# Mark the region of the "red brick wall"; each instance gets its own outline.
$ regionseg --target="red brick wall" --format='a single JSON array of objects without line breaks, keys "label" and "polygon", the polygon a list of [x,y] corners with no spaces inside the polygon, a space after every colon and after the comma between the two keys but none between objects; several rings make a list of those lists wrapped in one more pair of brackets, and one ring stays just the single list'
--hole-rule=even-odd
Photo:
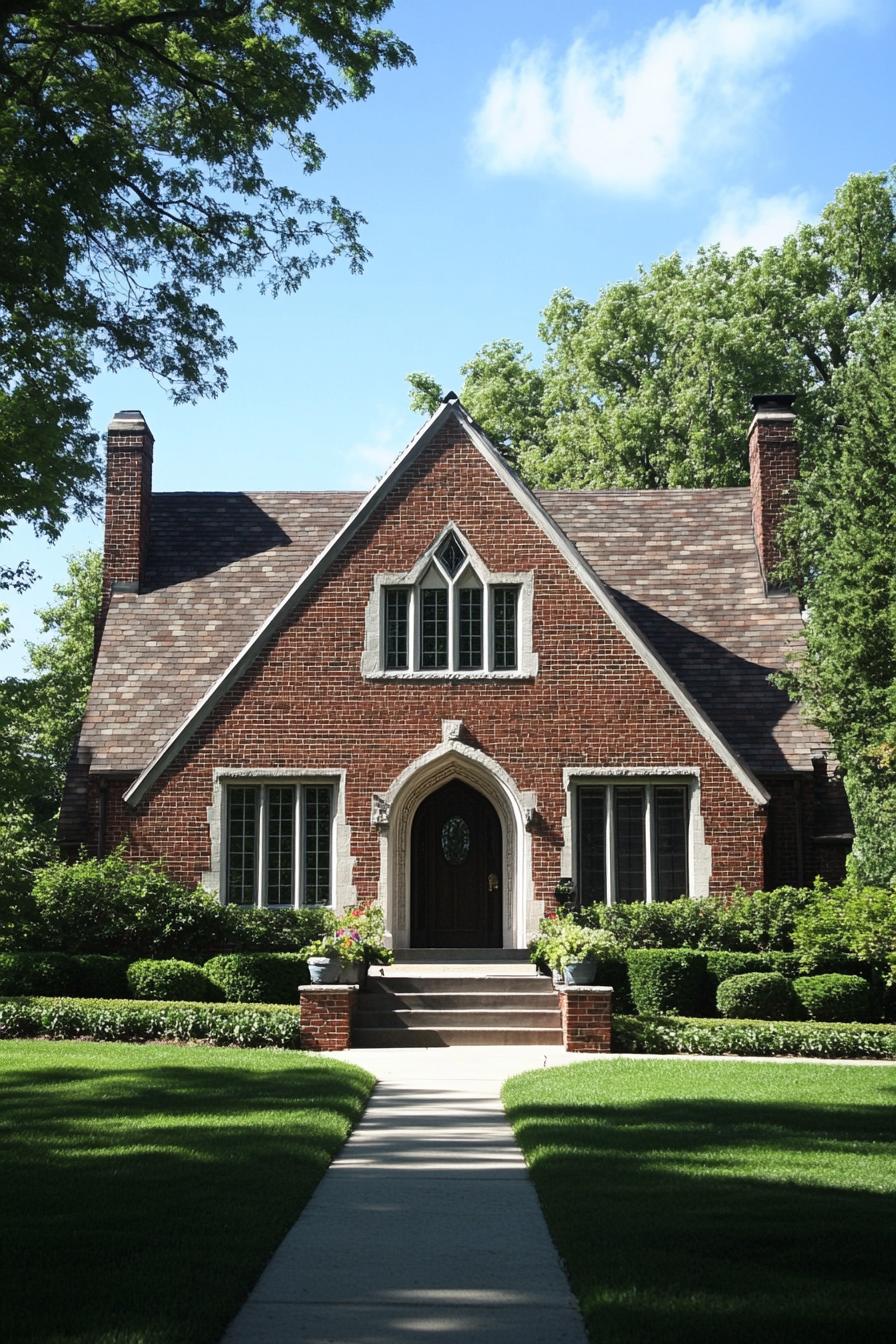
[{"label": "red brick wall", "polygon": [[[541,822],[532,837],[534,896],[550,900],[559,874],[564,810],[563,767],[699,765],[706,842],[713,847],[712,889],[725,892],[737,883],[761,886],[764,815],[593,600],[555,549],[455,425],[430,445],[354,539],[324,580],[224,699],[135,813],[109,799],[107,834],[109,845],[129,833],[135,855],[162,856],[177,875],[192,883],[211,864],[207,816],[215,767],[346,769],[348,822],[352,828],[355,888],[363,900],[376,896],[380,859],[378,835],[370,826],[371,794],[384,792],[410,762],[440,743],[442,719],[463,719],[471,742],[507,770],[521,790],[536,791]],[[536,571],[532,637],[541,668],[532,681],[364,681],[360,674],[365,609],[376,572],[408,570],[451,518],[455,521],[494,572]]]},{"label": "red brick wall", "polygon": [[754,419],[749,440],[750,479],[754,533],[764,575],[767,580],[782,558],[777,536],[799,467],[799,450],[795,435],[795,418],[788,414],[768,418],[759,413]]},{"label": "red brick wall", "polygon": [[602,1053],[611,1051],[612,1035],[612,1004],[613,992],[611,988],[596,986],[565,987],[559,991],[563,1043],[567,1051],[574,1052]]},{"label": "red brick wall", "polygon": [[105,616],[113,582],[140,583],[150,537],[153,448],[153,436],[142,420],[135,418],[133,431],[109,428],[107,435],[107,451],[103,593],[101,619]]},{"label": "red brick wall", "polygon": [[302,986],[299,991],[300,1005],[300,1045],[302,1049],[314,1051],[335,1051],[349,1048],[351,1041],[351,1023],[358,996],[358,988],[349,986]]}]

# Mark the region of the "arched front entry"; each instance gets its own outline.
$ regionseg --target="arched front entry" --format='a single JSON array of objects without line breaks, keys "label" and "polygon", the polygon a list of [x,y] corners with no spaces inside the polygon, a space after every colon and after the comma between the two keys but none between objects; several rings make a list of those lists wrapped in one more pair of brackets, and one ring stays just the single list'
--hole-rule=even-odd
[{"label": "arched front entry", "polygon": [[411,840],[411,947],[502,947],[502,890],[504,866],[501,823],[494,807],[482,793],[456,777],[423,799],[414,816]]}]

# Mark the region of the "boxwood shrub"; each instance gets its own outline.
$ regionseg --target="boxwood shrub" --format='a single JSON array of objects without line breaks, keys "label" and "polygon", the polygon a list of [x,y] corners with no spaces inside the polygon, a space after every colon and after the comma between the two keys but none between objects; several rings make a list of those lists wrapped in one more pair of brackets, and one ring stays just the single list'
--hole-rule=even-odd
[{"label": "boxwood shrub", "polygon": [[751,972],[735,975],[725,980],[719,985],[717,993],[717,1007],[721,1016],[727,1018],[762,1020],[788,1020],[800,1015],[791,982],[778,972]]},{"label": "boxwood shrub", "polygon": [[812,1058],[873,1059],[896,1060],[896,1026],[882,1024],[746,1021],[669,1017],[648,1019],[619,1015],[613,1020],[613,1049],[620,1052],[664,1054],[681,1053],[707,1055],[784,1056],[788,1055]]},{"label": "boxwood shrub", "polygon": [[203,1002],[212,999],[220,998],[220,994],[202,968],[191,963],[175,959],[159,960],[141,959],[128,966],[127,977],[129,988],[134,998],[147,1000]]},{"label": "boxwood shrub", "polygon": [[51,952],[41,953],[22,951],[0,952],[0,995],[65,994],[75,989],[76,969],[73,958],[63,954]]},{"label": "boxwood shrub", "polygon": [[309,977],[306,960],[295,953],[235,953],[218,955],[205,963],[203,970],[227,1001],[249,1003],[298,1003],[298,986],[308,982]]},{"label": "boxwood shrub", "polygon": [[0,1038],[47,1036],[57,1039],[87,1038],[106,1041],[193,1041],[220,1046],[299,1048],[299,1008],[289,1006],[189,1003],[38,997],[0,998]]},{"label": "boxwood shrub", "polygon": [[814,1021],[829,1022],[867,1022],[870,1016],[871,1004],[870,985],[861,976],[838,974],[823,974],[796,978],[793,983],[793,989],[806,1017]]},{"label": "boxwood shrub", "polygon": [[626,953],[632,1002],[640,1015],[665,1014],[691,1015],[700,1011],[704,996],[706,961],[704,954],[684,949],[631,949]]}]

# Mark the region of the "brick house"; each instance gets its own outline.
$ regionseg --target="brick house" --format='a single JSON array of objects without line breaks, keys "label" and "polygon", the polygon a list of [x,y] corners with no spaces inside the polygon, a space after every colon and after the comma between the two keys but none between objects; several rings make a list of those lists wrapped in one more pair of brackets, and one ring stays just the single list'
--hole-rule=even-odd
[{"label": "brick house", "polygon": [[777,557],[774,533],[798,461],[790,398],[758,398],[750,435],[749,489],[531,492],[454,398],[449,396],[369,495],[338,492],[152,494],[153,437],[139,412],[122,412],[109,424],[104,586],[93,684],[68,783],[60,828],[66,849],[106,853],[126,839],[131,857],[163,859],[173,875],[243,904],[352,904],[379,897],[394,946],[524,946],[562,877],[571,877],[582,900],[659,900],[807,880],[841,870],[849,829],[836,781],[828,776],[824,738],[768,679],[802,629],[797,599],[768,582]]}]

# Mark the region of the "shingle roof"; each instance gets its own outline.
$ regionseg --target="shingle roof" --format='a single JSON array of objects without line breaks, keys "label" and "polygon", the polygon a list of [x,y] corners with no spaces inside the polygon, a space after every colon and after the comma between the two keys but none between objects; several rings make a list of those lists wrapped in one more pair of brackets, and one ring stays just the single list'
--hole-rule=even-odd
[{"label": "shingle roof", "polygon": [[[133,772],[145,767],[312,561],[360,505],[363,495],[349,492],[279,493],[154,494],[151,550],[143,592],[113,596],[80,741],[92,751],[91,770]],[[809,749],[824,739],[767,680],[768,672],[781,666],[789,640],[800,637],[801,623],[796,601],[788,595],[765,596],[753,541],[748,490],[538,492],[538,499],[593,569],[612,589],[621,606],[747,764],[756,771],[809,767]]]}]

